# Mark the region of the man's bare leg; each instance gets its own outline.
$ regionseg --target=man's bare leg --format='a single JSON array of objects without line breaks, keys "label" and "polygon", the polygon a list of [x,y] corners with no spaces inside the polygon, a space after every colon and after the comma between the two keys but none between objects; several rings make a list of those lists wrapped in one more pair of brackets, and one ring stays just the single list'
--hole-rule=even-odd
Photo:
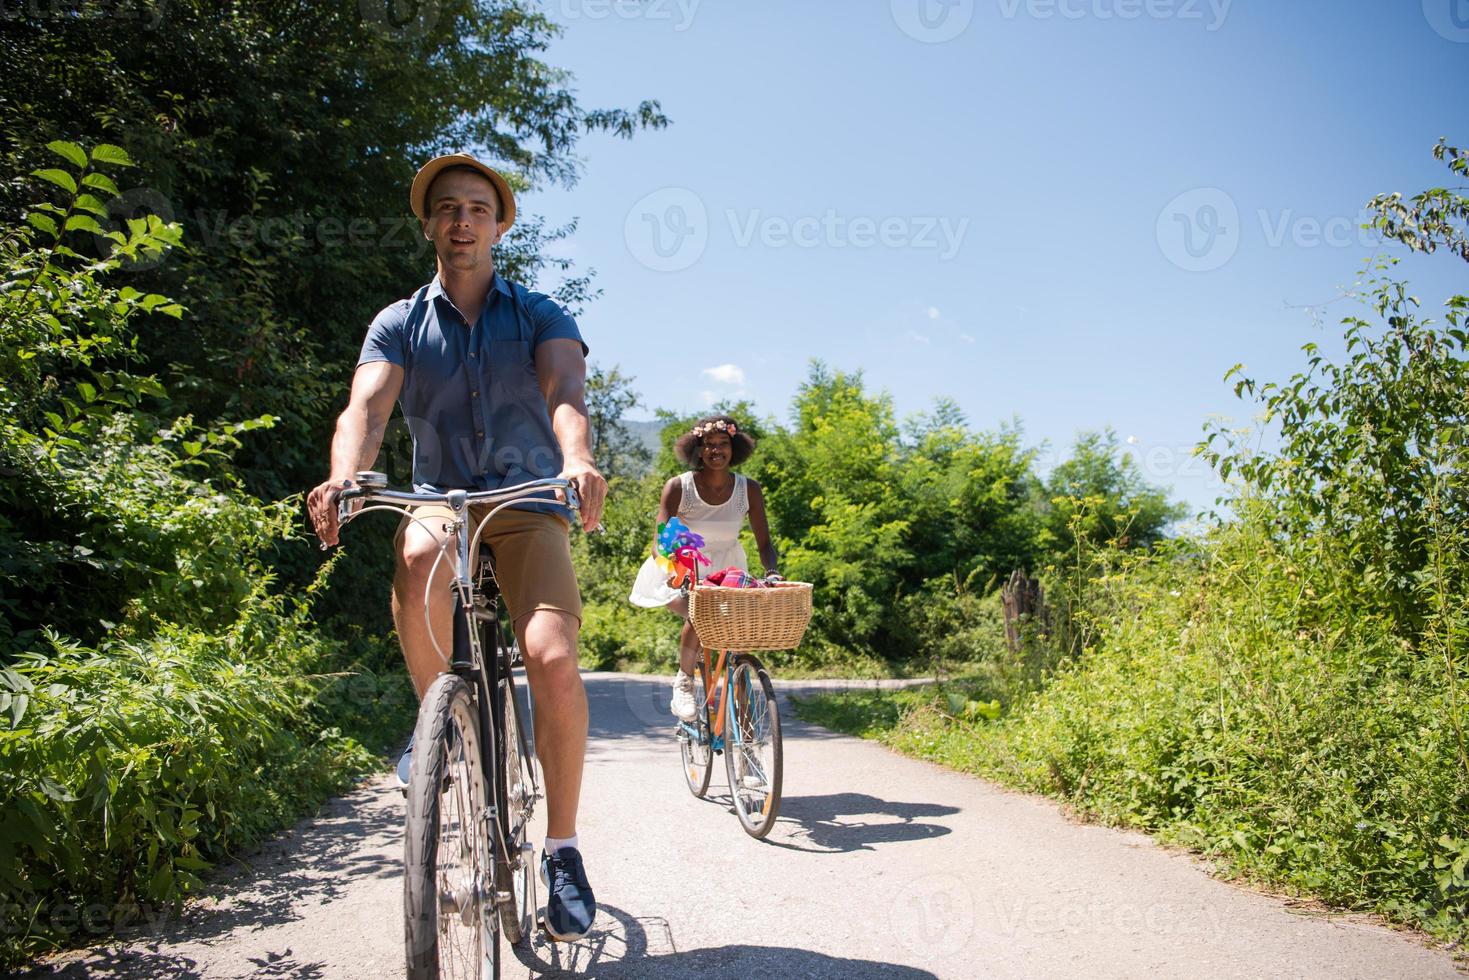
[{"label": "man's bare leg", "polygon": [[588,728],[588,703],[577,665],[578,620],[572,615],[556,610],[538,609],[521,617],[515,625],[534,702],[535,749],[545,774],[548,838],[574,838]]},{"label": "man's bare leg", "polygon": [[[452,619],[453,603],[449,584],[452,580],[453,566],[452,555],[438,562],[432,587],[428,588],[429,620],[425,622],[424,599],[430,571],[440,553],[439,543],[444,537],[442,519],[436,517],[420,522],[410,522],[405,529],[398,556],[393,588],[392,610],[406,665],[420,701],[436,677],[447,669],[452,655],[453,633]],[[443,652],[442,657],[434,645],[434,638]],[[429,630],[430,621],[433,625],[432,639]]]}]

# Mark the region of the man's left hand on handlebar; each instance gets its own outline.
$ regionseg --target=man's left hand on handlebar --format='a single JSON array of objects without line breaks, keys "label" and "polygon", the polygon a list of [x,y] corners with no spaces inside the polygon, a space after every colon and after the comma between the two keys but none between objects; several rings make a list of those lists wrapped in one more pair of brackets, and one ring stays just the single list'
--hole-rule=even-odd
[{"label": "man's left hand on handlebar", "polygon": [[590,532],[600,528],[604,503],[607,492],[607,481],[591,461],[568,458],[560,476],[572,483],[580,499],[580,515],[583,529]]}]

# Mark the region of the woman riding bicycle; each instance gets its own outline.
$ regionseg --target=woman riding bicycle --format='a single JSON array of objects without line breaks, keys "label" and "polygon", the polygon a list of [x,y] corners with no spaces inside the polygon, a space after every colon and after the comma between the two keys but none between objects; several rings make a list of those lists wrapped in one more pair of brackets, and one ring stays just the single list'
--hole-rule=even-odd
[{"label": "woman riding bicycle", "polygon": [[[716,415],[703,419],[674,443],[675,454],[690,470],[668,480],[662,491],[657,522],[661,525],[675,515],[706,541],[703,550],[710,562],[709,569],[749,568],[739,536],[747,515],[767,577],[777,573],[777,553],[770,536],[762,491],[757,481],[733,472],[732,468],[750,458],[756,442],[729,415]],[[667,607],[684,620],[680,640],[680,665],[673,681],[672,711],[681,721],[693,721],[697,712],[692,675],[700,645],[688,615],[688,599],[669,585],[667,574],[651,555],[640,569],[629,599],[636,605],[647,608]]]}]

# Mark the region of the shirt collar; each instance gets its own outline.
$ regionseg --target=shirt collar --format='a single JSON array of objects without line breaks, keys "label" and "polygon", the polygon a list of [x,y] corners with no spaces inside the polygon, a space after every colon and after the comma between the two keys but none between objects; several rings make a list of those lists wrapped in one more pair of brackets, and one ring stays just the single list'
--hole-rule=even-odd
[{"label": "shirt collar", "polygon": [[[497,292],[509,297],[513,298],[510,285],[506,279],[500,275],[497,270],[493,278],[489,293]],[[435,275],[427,290],[426,297],[431,300],[439,298],[449,299],[438,275]]]}]

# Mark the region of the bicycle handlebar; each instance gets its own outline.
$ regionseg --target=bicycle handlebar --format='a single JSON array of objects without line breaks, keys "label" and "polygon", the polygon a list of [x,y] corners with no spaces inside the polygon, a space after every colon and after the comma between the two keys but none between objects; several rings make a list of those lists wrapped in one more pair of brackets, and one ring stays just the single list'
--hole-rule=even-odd
[{"label": "bicycle handlebar", "polygon": [[[523,500],[562,503],[573,511],[579,511],[579,498],[576,490],[569,480],[562,478],[547,478],[497,490],[430,492],[411,492],[356,485],[344,488],[338,498],[338,519],[344,525],[353,515],[352,501],[359,499],[406,506],[430,504],[447,504],[453,507],[461,499],[465,505],[476,503],[504,504]],[[565,496],[565,501],[548,499],[543,495],[560,490]]]}]

